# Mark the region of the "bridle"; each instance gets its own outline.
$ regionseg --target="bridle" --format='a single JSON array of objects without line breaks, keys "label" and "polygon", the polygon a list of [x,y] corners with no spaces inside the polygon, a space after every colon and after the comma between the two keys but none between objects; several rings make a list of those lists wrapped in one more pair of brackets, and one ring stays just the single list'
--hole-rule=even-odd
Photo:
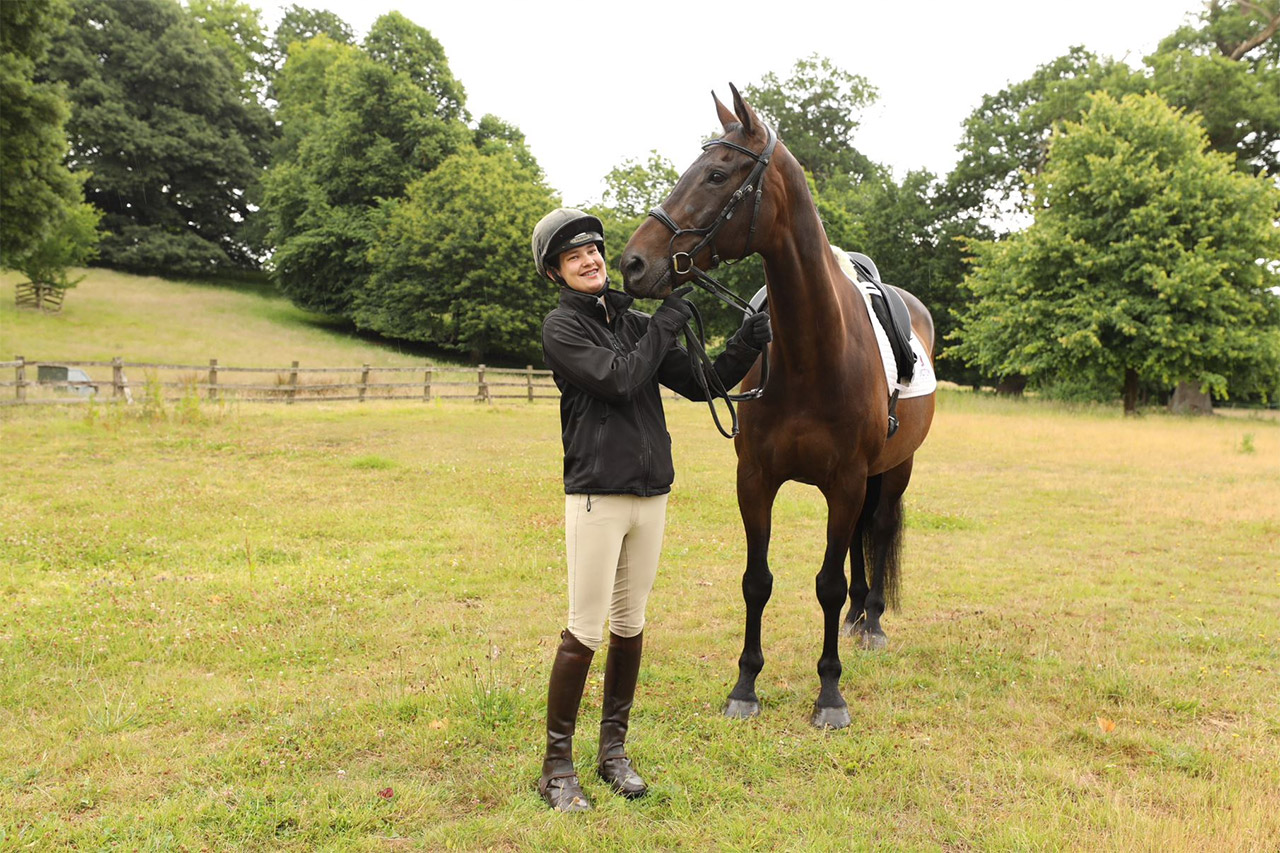
[{"label": "bridle", "polygon": [[[765,148],[759,153],[723,138],[713,139],[702,145],[703,152],[716,145],[727,147],[751,158],[755,164],[743,184],[734,192],[717,217],[709,226],[698,228],[681,228],[659,204],[648,213],[672,232],[668,247],[668,256],[673,276],[691,274],[695,284],[713,296],[749,315],[757,312],[750,304],[694,264],[694,256],[709,247],[711,251],[711,267],[717,266],[721,260],[714,241],[717,233],[733,216],[740,202],[754,192],[754,202],[745,247],[740,259],[750,255],[763,192],[763,177],[773,155],[778,139],[773,129],[765,123],[767,135]],[[732,403],[757,399],[763,394],[769,375],[768,343],[763,347],[760,383],[753,390],[740,394],[730,394],[716,373],[705,351],[705,335],[701,312],[690,302],[697,332],[687,323],[685,327],[685,335],[694,376],[705,393],[714,422],[723,436],[731,438],[739,433],[738,415]],[[715,398],[725,399],[731,419],[731,432],[724,429],[715,408]],[[692,251],[674,252],[676,240],[687,235],[702,237]]]}]

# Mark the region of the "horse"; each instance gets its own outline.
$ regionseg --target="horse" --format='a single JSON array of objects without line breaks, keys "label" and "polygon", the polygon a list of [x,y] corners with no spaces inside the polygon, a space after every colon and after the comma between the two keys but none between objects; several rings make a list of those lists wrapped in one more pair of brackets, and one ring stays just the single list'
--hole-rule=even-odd
[{"label": "horse", "polygon": [[[703,270],[755,253],[763,258],[773,341],[741,385],[761,393],[740,404],[740,431],[734,438],[737,461],[737,497],[746,539],[746,565],[742,580],[746,617],[738,679],[723,710],[729,718],[751,718],[761,712],[755,682],[764,665],[760,622],[774,582],[768,561],[772,508],[778,491],[786,480],[815,485],[825,498],[828,509],[825,552],[816,580],[816,594],[823,613],[823,641],[817,669],[821,687],[809,722],[817,728],[844,728],[851,720],[840,688],[839,636],[858,637],[865,649],[886,648],[888,641],[880,622],[887,604],[896,607],[903,519],[902,498],[910,480],[915,453],[927,435],[934,415],[934,394],[895,401],[898,428],[890,430],[891,398],[871,320],[862,297],[834,257],[800,163],[732,86],[734,110],[730,111],[712,92],[724,135],[705,144],[703,152],[678,180],[670,194],[632,235],[619,260],[625,291],[639,298],[664,298],[680,285],[708,277]],[[909,310],[911,326],[931,364],[934,339],[933,320],[921,300],[898,288]],[[760,390],[761,363],[771,361],[766,386]],[[842,627],[840,615],[847,594],[850,605]],[[846,557],[850,563],[851,583],[843,575]]]}]

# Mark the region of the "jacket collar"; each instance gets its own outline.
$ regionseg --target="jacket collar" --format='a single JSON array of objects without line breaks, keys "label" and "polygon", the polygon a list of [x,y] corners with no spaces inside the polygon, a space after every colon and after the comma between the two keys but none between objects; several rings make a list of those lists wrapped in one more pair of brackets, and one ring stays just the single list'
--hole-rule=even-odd
[{"label": "jacket collar", "polygon": [[[600,294],[587,294],[561,286],[559,304],[564,307],[595,317],[600,317],[600,306],[599,302]],[[624,292],[606,288],[603,295],[609,309],[610,316],[618,316],[626,312],[634,302],[634,298]]]}]

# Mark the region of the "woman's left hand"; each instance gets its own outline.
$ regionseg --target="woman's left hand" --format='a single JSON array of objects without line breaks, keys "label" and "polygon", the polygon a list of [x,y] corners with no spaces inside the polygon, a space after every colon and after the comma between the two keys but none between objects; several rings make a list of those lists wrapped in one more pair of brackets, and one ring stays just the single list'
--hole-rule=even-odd
[{"label": "woman's left hand", "polygon": [[772,340],[772,332],[768,313],[763,311],[746,316],[739,331],[739,335],[744,342],[756,349],[761,349],[764,345]]}]

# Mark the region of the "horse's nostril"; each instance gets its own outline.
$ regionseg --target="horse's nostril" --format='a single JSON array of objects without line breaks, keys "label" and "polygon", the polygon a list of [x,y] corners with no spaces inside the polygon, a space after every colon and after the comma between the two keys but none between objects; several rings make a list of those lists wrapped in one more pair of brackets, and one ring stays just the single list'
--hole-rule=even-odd
[{"label": "horse's nostril", "polygon": [[643,275],[646,268],[646,264],[643,258],[637,254],[629,254],[622,259],[622,270],[627,277],[632,279],[637,278]]}]

